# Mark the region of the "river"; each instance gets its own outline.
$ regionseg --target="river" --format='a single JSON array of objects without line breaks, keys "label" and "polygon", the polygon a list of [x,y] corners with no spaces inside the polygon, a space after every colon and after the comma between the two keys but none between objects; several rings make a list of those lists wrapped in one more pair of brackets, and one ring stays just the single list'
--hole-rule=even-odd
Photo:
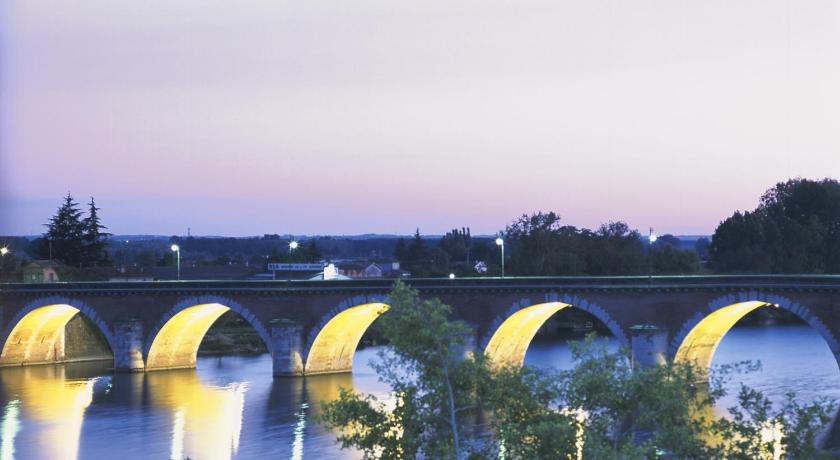
[{"label": "river", "polygon": [[[271,379],[271,359],[266,355],[251,357],[201,357],[195,370],[152,372],[144,374],[110,374],[109,363],[85,363],[0,369],[0,459],[71,459],[104,458],[125,460],[142,459],[220,459],[287,458],[291,459],[358,458],[356,453],[341,450],[334,444],[334,434],[327,432],[313,420],[318,415],[319,401],[337,398],[339,388],[351,386],[360,391],[387,397],[387,392],[367,363],[376,356],[376,347],[357,351],[352,375],[317,376],[304,379]],[[715,356],[715,365],[753,359],[761,361],[762,370],[737,378],[778,401],[791,389],[804,401],[823,396],[840,400],[840,372],[827,345],[815,331],[806,326],[777,326],[769,327],[736,327],[726,335]],[[561,341],[536,341],[528,351],[526,363],[533,366],[567,368],[572,364],[569,347]],[[730,397],[720,403],[720,410],[735,401]],[[738,381],[731,382],[730,389],[737,391]],[[606,338],[613,348],[617,344]]]}]

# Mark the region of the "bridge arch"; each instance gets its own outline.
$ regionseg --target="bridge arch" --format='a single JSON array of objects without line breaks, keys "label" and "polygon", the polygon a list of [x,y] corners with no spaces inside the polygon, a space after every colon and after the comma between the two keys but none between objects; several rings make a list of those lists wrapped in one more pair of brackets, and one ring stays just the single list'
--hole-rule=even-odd
[{"label": "bridge arch", "polygon": [[386,295],[361,295],[342,301],[322,317],[317,326],[311,329],[307,337],[306,352],[304,359],[304,374],[309,375],[352,371],[353,358],[357,347],[364,334],[377,318],[389,308]]},{"label": "bridge arch", "polygon": [[594,316],[606,326],[623,347],[629,344],[625,334],[620,325],[600,306],[577,296],[561,295],[553,292],[545,295],[541,302],[534,302],[527,298],[521,299],[510,306],[504,315],[497,316],[488,335],[481,344],[486,356],[497,366],[522,366],[528,349],[532,340],[539,330],[551,316],[566,308],[575,307],[587,312]]},{"label": "bridge arch", "polygon": [[259,319],[239,303],[229,298],[211,295],[186,298],[179,302],[163,316],[147,337],[144,348],[147,370],[195,367],[198,349],[206,333],[219,317],[231,310],[241,315],[256,331],[270,352],[272,351],[270,337],[265,327]]},{"label": "bridge arch", "polygon": [[109,348],[113,353],[115,342],[113,333],[95,310],[87,304],[77,299],[59,296],[53,296],[37,299],[28,303],[18,311],[3,331],[0,340],[3,348],[0,354],[0,366],[55,363],[64,361],[64,334],[67,323],[75,316],[80,313],[87,317],[105,338]]},{"label": "bridge arch", "polygon": [[716,349],[728,331],[742,318],[758,308],[782,308],[794,314],[818,332],[828,345],[839,368],[840,366],[840,343],[827,326],[807,307],[784,296],[758,291],[749,291],[731,294],[714,299],[701,311],[685,322],[672,341],[669,352],[675,362],[694,362],[703,370],[709,370]]}]

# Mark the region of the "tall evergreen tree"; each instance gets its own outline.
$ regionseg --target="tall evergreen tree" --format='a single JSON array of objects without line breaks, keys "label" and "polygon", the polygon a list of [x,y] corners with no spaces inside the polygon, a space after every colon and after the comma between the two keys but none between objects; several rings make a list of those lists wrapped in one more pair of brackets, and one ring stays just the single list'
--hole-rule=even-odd
[{"label": "tall evergreen tree", "polygon": [[104,231],[108,228],[101,224],[98,212],[100,208],[96,207],[95,201],[93,197],[90,198],[88,216],[82,221],[83,227],[83,251],[82,262],[84,266],[94,266],[108,264],[108,255],[106,249],[106,241],[110,234]]},{"label": "tall evergreen tree", "polygon": [[81,217],[83,212],[79,209],[79,204],[75,202],[69,191],[63,202],[55,214],[46,225],[48,229],[44,236],[47,241],[47,245],[42,245],[41,256],[45,258],[51,255],[53,259],[57,260],[67,265],[81,267],[83,263],[83,236],[85,227]]}]

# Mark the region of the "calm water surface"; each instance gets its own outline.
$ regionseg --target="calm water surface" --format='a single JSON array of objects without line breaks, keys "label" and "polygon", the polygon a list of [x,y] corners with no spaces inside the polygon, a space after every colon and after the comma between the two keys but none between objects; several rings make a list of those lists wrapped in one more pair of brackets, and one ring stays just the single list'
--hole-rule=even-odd
[{"label": "calm water surface", "polygon": [[[333,436],[312,420],[318,412],[319,401],[337,398],[339,387],[350,387],[386,398],[388,393],[367,364],[375,356],[376,348],[357,352],[353,374],[295,379],[271,379],[271,360],[268,356],[250,357],[200,358],[197,370],[169,371],[130,375],[110,375],[107,363],[0,369],[0,459],[64,459],[87,458],[152,459],[218,459],[285,458],[294,459],[359,458],[352,452],[338,450]],[[828,347],[815,331],[803,325],[756,328],[737,328],[728,333],[715,356],[716,364],[752,359],[762,361],[763,370],[738,378],[777,400],[792,389],[804,400],[824,396],[840,399],[840,374]],[[543,367],[567,368],[572,364],[568,345],[556,342],[534,342],[525,360],[528,364]]]}]

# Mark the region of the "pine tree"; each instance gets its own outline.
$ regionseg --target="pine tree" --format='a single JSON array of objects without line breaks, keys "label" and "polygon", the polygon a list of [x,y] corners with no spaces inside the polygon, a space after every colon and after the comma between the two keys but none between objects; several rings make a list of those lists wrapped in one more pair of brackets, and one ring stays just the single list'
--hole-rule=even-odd
[{"label": "pine tree", "polygon": [[83,242],[84,224],[81,219],[82,212],[68,191],[63,203],[58,209],[56,215],[51,218],[47,225],[48,229],[44,236],[51,250],[48,251],[53,258],[67,265],[81,267],[83,263]]},{"label": "pine tree", "polygon": [[101,209],[96,207],[94,198],[92,196],[88,205],[89,205],[88,217],[83,220],[83,248],[82,264],[87,267],[108,263],[108,255],[106,249],[106,240],[111,234],[103,231],[107,229],[101,222],[97,212]]}]

